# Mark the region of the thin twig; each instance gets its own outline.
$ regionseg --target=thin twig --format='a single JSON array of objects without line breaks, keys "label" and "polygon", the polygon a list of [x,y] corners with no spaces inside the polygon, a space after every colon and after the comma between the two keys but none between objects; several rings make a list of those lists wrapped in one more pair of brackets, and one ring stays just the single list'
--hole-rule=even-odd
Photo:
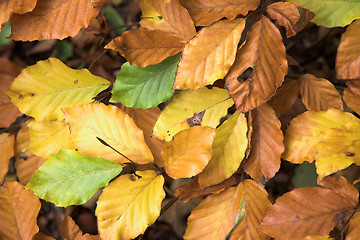
[{"label": "thin twig", "polygon": [[101,59],[108,51],[106,48],[96,59],[95,58],[91,64],[90,63],[89,70],[91,70],[93,66],[93,65]]},{"label": "thin twig", "polygon": [[161,210],[159,217],[167,211],[178,199],[179,198],[175,197],[171,199]]}]

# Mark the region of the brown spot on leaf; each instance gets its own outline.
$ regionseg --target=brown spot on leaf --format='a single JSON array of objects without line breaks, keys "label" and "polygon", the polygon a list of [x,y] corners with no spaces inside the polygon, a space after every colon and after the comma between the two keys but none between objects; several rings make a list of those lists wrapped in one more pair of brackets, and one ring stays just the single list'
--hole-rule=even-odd
[{"label": "brown spot on leaf", "polygon": [[349,157],[354,157],[355,155],[355,153],[347,152],[346,151],[346,155]]},{"label": "brown spot on leaf", "polygon": [[132,174],[130,175],[129,176],[130,181],[136,181],[136,177]]},{"label": "brown spot on leaf", "polygon": [[203,117],[205,113],[205,110],[199,113],[194,113],[193,117],[192,117],[188,119],[187,118],[187,123],[191,126],[189,127],[197,126],[201,126],[201,124]]},{"label": "brown spot on leaf", "polygon": [[74,80],[74,84],[77,84],[78,82],[78,80]]},{"label": "brown spot on leaf", "polygon": [[18,97],[18,99],[23,99],[23,95],[20,94]]}]

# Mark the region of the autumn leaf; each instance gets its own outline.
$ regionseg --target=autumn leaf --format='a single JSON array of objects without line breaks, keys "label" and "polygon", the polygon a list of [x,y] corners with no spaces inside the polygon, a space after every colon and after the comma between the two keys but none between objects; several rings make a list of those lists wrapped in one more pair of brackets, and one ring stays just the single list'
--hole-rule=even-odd
[{"label": "autumn leaf", "polygon": [[33,237],[32,240],[55,240],[55,239],[40,232],[36,233]]},{"label": "autumn leaf", "polygon": [[[144,140],[143,132],[138,128],[130,117],[122,111],[116,107],[111,105],[107,106],[103,104],[85,104],[64,109],[65,120],[70,126],[72,140],[75,147],[84,154],[90,156],[99,156],[105,159],[113,161],[121,164],[129,162],[128,158],[134,162],[140,164],[152,162],[153,158],[151,153]],[[127,159],[109,147],[103,144],[99,139],[104,141],[113,148],[127,157]]]},{"label": "autumn leaf", "polygon": [[[271,21],[264,16],[259,21],[254,24],[248,33],[245,41],[238,51],[235,62],[226,77],[227,88],[231,96],[234,100],[238,109],[244,113],[255,108],[260,105],[268,99],[275,93],[277,87],[281,85],[287,72],[287,63],[284,45],[279,31]],[[248,68],[254,69],[249,78],[244,81],[237,78]]]},{"label": "autumn leaf", "polygon": [[131,65],[135,64],[142,68],[143,68],[149,65],[153,65],[157,64],[161,62],[168,57],[172,56],[178,53],[182,50],[183,46],[177,39],[166,33],[158,30],[150,30],[142,27],[137,29],[125,32],[120,36],[112,40],[105,48],[111,49],[117,51],[130,62]]},{"label": "autumn leaf", "polygon": [[259,0],[221,0],[217,1],[207,0],[180,0],[182,5],[186,7],[194,21],[197,26],[206,26],[224,17],[228,18],[230,20],[234,19],[238,14],[245,16],[250,11],[257,9],[260,3]]},{"label": "autumn leaf", "polygon": [[350,220],[349,224],[349,228],[348,232],[346,236],[346,240],[355,240],[359,237],[360,233],[360,212],[356,212],[352,217]]},{"label": "autumn leaf", "polygon": [[284,151],[283,136],[281,129],[280,130],[281,124],[272,108],[265,103],[256,109],[251,111],[251,122],[253,130],[250,145],[251,149],[248,158],[245,163],[244,170],[255,180],[259,182],[265,182],[272,178],[279,169],[281,162],[281,155]]},{"label": "autumn leaf", "polygon": [[179,0],[140,0],[139,3],[142,13],[142,19],[140,22],[140,26],[153,30],[160,30],[164,32],[168,33],[179,40],[183,44],[187,43],[196,33],[196,30],[193,22],[188,12],[185,8],[180,5]]},{"label": "autumn leaf", "polygon": [[335,238],[330,238],[327,236],[312,235],[308,235],[310,236],[306,236],[305,238],[298,238],[295,240],[332,240]]},{"label": "autumn leaf", "polygon": [[5,182],[0,188],[0,203],[1,201],[0,210],[0,226],[1,224],[0,232],[0,236],[4,239],[10,240],[27,239],[32,239],[35,233],[39,231],[36,219],[41,206],[39,199],[35,196],[29,190],[25,190],[21,184],[17,182]]},{"label": "autumn leaf", "polygon": [[343,103],[340,95],[332,83],[327,80],[323,78],[318,78],[313,75],[309,74],[305,74],[300,77],[300,90],[301,100],[305,106],[308,110],[321,111],[325,111],[331,108],[335,108],[343,111]]},{"label": "autumn leaf", "polygon": [[275,204],[271,206],[261,224],[261,230],[265,233],[279,240],[286,240],[306,237],[308,235],[314,235],[327,236],[335,225],[335,220],[338,215],[351,212],[355,206],[352,202],[330,189],[325,189],[317,187],[302,187],[285,194],[277,199]]},{"label": "autumn leaf", "polygon": [[247,134],[247,123],[244,114],[237,111],[219,127],[216,131],[214,142],[212,146],[213,150],[213,155],[209,163],[202,172],[198,175],[199,183],[201,188],[216,184],[230,177],[238,168],[244,157],[248,145]]},{"label": "autumn leaf", "polygon": [[63,114],[60,109],[61,108],[79,104],[90,103],[97,94],[105,89],[109,86],[110,82],[102,78],[92,75],[87,69],[75,70],[69,68],[59,60],[54,58],[51,58],[40,62],[23,70],[21,74],[14,80],[6,94],[10,97],[12,102],[19,108],[21,112],[33,117],[38,121],[47,120],[63,119]]},{"label": "autumn leaf", "polygon": [[33,11],[22,15],[14,14],[11,21],[12,31],[11,39],[22,41],[28,41],[52,39],[63,39],[70,36],[73,37],[79,32],[81,28],[86,28],[89,24],[91,18],[96,17],[99,11],[99,8],[93,8],[90,0],[38,0],[36,6]]},{"label": "autumn leaf", "polygon": [[86,157],[81,153],[74,150],[60,150],[57,154],[52,154],[48,160],[42,165],[32,177],[30,181],[26,186],[27,188],[32,190],[38,197],[54,203],[55,205],[65,207],[71,205],[79,205],[84,203],[91,198],[98,189],[107,185],[111,179],[120,173],[122,169],[121,165],[95,156],[93,157]]},{"label": "autumn leaf", "polygon": [[175,83],[172,89],[196,89],[215,82],[218,79],[222,79],[226,74],[234,62],[238,43],[245,25],[245,19],[236,19],[234,20],[224,20],[217,22],[209,27],[205,27],[199,31],[195,37],[188,42],[185,46],[178,66],[178,70],[175,79]]},{"label": "autumn leaf", "polygon": [[108,187],[105,188],[97,203],[96,214],[98,221],[98,226],[101,238],[105,240],[112,239],[110,240],[130,239],[134,238],[145,231],[148,226],[155,222],[160,213],[161,205],[162,200],[165,198],[165,193],[163,189],[164,179],[161,175],[156,175],[156,173],[152,171],[146,171],[142,172],[137,172],[137,175],[141,176],[141,179],[134,175],[123,175],[111,182]]},{"label": "autumn leaf", "polygon": [[283,84],[270,99],[267,103],[273,108],[276,113],[277,117],[279,117],[293,106],[295,102],[298,97],[300,89],[300,82],[297,80],[292,80],[287,83]]},{"label": "autumn leaf", "polygon": [[347,88],[346,87],[343,94],[343,98],[346,104],[357,113],[360,114],[360,80],[353,80],[346,82]]},{"label": "autumn leaf", "polygon": [[78,226],[75,223],[71,217],[66,214],[65,215],[60,227],[62,237],[67,240],[77,240],[81,239],[82,235],[82,233]]},{"label": "autumn leaf", "polygon": [[302,8],[299,4],[288,2],[275,2],[267,7],[266,11],[270,17],[276,20],[279,25],[285,27],[286,31],[286,35],[288,38],[294,36],[299,32],[309,23],[312,18],[314,18],[314,14],[306,9]]},{"label": "autumn leaf", "polygon": [[164,168],[167,174],[174,179],[183,178],[189,178],[201,172],[208,163],[212,155],[212,145],[215,135],[215,129],[207,126],[203,127],[199,126],[195,126],[191,128],[183,130],[176,134],[171,141],[166,144],[161,154],[164,164]]},{"label": "autumn leaf", "polygon": [[153,65],[142,68],[136,65],[132,66],[128,63],[123,64],[120,72],[117,76],[112,92],[111,102],[120,102],[128,107],[148,109],[148,108],[152,108],[169,99],[172,95],[174,91],[172,88],[179,59],[179,54],[168,58],[156,65]]},{"label": "autumn leaf", "polygon": [[107,2],[109,1],[107,0],[91,0],[91,3],[94,8],[96,7],[100,7],[106,3]]},{"label": "autumn leaf", "polygon": [[0,10],[1,8],[0,15],[0,30],[10,18],[13,13],[19,14],[23,14],[32,11],[35,7],[38,0],[29,0],[25,1],[21,0],[5,0],[0,2]]},{"label": "autumn leaf", "polygon": [[1,134],[0,135],[0,154],[0,183],[2,183],[4,179],[5,174],[8,172],[9,168],[9,162],[10,158],[14,156],[14,145],[15,139],[13,135],[9,135],[8,133],[3,133]]},{"label": "autumn leaf", "polygon": [[211,89],[203,88],[196,90],[185,90],[173,96],[172,100],[165,108],[162,112],[155,125],[153,131],[154,136],[169,142],[175,134],[182,130],[189,128],[194,125],[209,126],[213,128],[216,128],[221,118],[227,114],[227,109],[233,105],[233,101],[230,98],[226,90],[215,87]]},{"label": "autumn leaf", "polygon": [[[360,29],[360,19],[351,23],[342,36],[337,52],[336,61],[336,67],[335,65],[336,70],[337,78],[342,79],[356,79],[360,78],[360,72],[359,68],[360,64],[360,43],[357,36],[359,35]],[[360,10],[359,12],[359,19],[360,17]]]}]

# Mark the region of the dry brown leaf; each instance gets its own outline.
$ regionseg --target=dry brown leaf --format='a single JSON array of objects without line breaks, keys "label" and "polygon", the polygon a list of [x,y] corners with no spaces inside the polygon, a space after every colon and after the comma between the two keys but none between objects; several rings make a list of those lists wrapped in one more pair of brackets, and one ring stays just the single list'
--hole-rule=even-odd
[{"label": "dry brown leaf", "polygon": [[193,22],[188,12],[185,8],[180,5],[179,0],[140,0],[139,5],[142,11],[142,19],[139,24],[143,27],[154,30],[157,29],[168,33],[179,40],[181,43],[185,44],[196,34],[196,30]]},{"label": "dry brown leaf", "polygon": [[67,37],[73,37],[79,32],[81,28],[86,28],[89,24],[91,18],[97,16],[100,8],[93,8],[90,0],[39,0],[35,8],[32,12],[20,15],[14,14],[11,22],[12,32],[11,39],[23,41],[28,41],[52,39],[63,39]]},{"label": "dry brown leaf", "polygon": [[137,64],[142,68],[149,65],[153,65],[157,64],[161,62],[168,57],[174,55],[182,50],[183,44],[178,41],[178,40],[167,33],[157,30],[151,30],[144,28],[140,28],[125,32],[123,35],[116,38],[111,41],[105,48],[111,49],[117,51],[131,63],[129,64]]},{"label": "dry brown leaf", "polygon": [[296,33],[301,31],[310,21],[315,15],[310,11],[302,7],[296,3],[288,2],[277,2],[268,6],[266,10],[270,17],[276,20],[279,25],[285,27],[286,31],[286,35],[288,38],[296,35]]},{"label": "dry brown leaf", "polygon": [[37,233],[36,233],[32,239],[33,240],[55,240],[55,239],[40,232],[39,232]]},{"label": "dry brown leaf", "polygon": [[82,236],[82,232],[79,228],[75,223],[71,217],[66,214],[65,215],[60,227],[61,232],[61,236],[66,240],[80,240]]},{"label": "dry brown leaf", "polygon": [[360,235],[360,212],[356,212],[352,217],[349,223],[349,229],[346,238],[346,240],[358,240],[358,239]]},{"label": "dry brown leaf", "polygon": [[1,11],[0,12],[0,30],[10,18],[13,13],[19,14],[23,14],[31,11],[35,8],[37,1],[38,0],[2,0],[4,1],[0,1],[0,7]]},{"label": "dry brown leaf", "polygon": [[270,207],[261,225],[261,230],[265,233],[279,240],[287,240],[297,238],[302,238],[308,235],[316,235],[327,236],[334,226],[337,216],[346,214],[352,211],[355,206],[354,203],[331,189],[325,189],[317,187],[305,187],[296,189],[279,197],[274,205]]},{"label": "dry brown leaf", "polygon": [[304,104],[308,110],[321,111],[325,111],[331,108],[335,108],[341,110],[343,109],[343,103],[341,97],[339,93],[331,82],[323,78],[318,78],[310,74],[306,74],[300,77],[300,90],[301,100]]},{"label": "dry brown leaf", "polygon": [[98,235],[96,235],[84,234],[81,239],[82,240],[100,240],[100,236]]},{"label": "dry brown leaf", "polygon": [[252,125],[253,131],[250,144],[251,149],[250,154],[244,166],[244,170],[255,180],[259,182],[264,183],[274,176],[277,171],[279,170],[281,162],[281,155],[284,150],[283,139],[283,134],[280,128],[281,124],[276,116],[274,110],[267,104],[265,103],[256,109],[251,111],[252,119]]},{"label": "dry brown leaf", "polygon": [[182,5],[187,8],[196,25],[199,26],[206,26],[224,17],[225,17],[231,20],[235,18],[239,14],[246,16],[249,11],[255,10],[259,6],[260,2],[259,0],[220,0],[216,1],[212,0],[180,0]]},{"label": "dry brown leaf", "polygon": [[304,238],[298,238],[295,240],[333,240],[333,238],[330,238],[327,236],[311,235],[309,236],[308,236]]},{"label": "dry brown leaf", "polygon": [[299,90],[300,86],[299,81],[295,80],[294,80],[282,85],[282,87],[278,89],[274,95],[272,97],[267,103],[273,108],[276,113],[277,117],[279,117],[293,106],[299,94],[300,88]]},{"label": "dry brown leaf", "polygon": [[0,135],[0,182],[1,183],[3,182],[5,174],[8,172],[9,162],[10,158],[14,156],[14,144],[15,140],[14,135],[10,135],[6,133],[4,133]]},{"label": "dry brown leaf", "polygon": [[105,4],[105,3],[109,1],[110,0],[91,0],[91,3],[94,8],[96,7],[100,7]]},{"label": "dry brown leaf", "polygon": [[224,77],[234,62],[238,43],[245,25],[245,19],[236,19],[234,20],[222,20],[208,27],[201,29],[195,37],[186,44],[179,63],[174,85],[172,89],[196,89],[215,82],[216,80]]},{"label": "dry brown leaf", "polygon": [[342,79],[356,79],[360,78],[360,43],[359,39],[360,29],[360,19],[350,24],[346,31],[342,36],[337,52],[336,63],[336,68],[337,78]]},{"label": "dry brown leaf", "polygon": [[0,203],[1,201],[0,210],[0,236],[4,239],[8,240],[31,239],[34,235],[39,230],[36,219],[41,206],[39,199],[30,191],[24,189],[24,186],[17,182],[5,182],[0,188]]},{"label": "dry brown leaf", "polygon": [[358,114],[360,114],[360,79],[358,80],[353,80],[346,82],[347,88],[346,87],[343,94],[343,98],[346,104],[353,110]]},{"label": "dry brown leaf", "polygon": [[[227,88],[237,107],[241,112],[246,112],[255,108],[260,105],[268,99],[275,93],[277,87],[281,85],[287,72],[287,63],[285,49],[280,32],[272,22],[267,17],[263,16],[262,19],[255,23],[247,34],[246,40],[238,51],[235,62],[226,77],[226,82]],[[254,70],[246,81],[237,78],[250,67]]]}]

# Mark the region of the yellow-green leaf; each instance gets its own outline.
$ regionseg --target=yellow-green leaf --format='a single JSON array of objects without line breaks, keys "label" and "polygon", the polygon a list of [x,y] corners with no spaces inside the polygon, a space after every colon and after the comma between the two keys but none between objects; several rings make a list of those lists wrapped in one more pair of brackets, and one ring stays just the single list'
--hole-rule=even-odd
[{"label": "yellow-green leaf", "polygon": [[146,171],[142,172],[137,172],[137,175],[141,176],[141,179],[134,175],[123,175],[112,182],[104,190],[97,203],[96,214],[98,221],[98,226],[101,238],[105,240],[129,240],[144,232],[148,226],[155,222],[160,213],[161,203],[165,196],[165,193],[163,189],[164,178],[152,171]]},{"label": "yellow-green leaf", "polygon": [[110,82],[102,78],[92,75],[87,69],[75,70],[69,68],[59,60],[54,58],[52,58],[42,61],[40,61],[36,64],[25,69],[21,73],[14,81],[7,92],[13,103],[19,108],[21,112],[33,117],[38,121],[45,120],[63,119],[63,114],[60,109],[61,108],[79,104],[83,104],[92,102],[94,97],[100,92],[104,90],[109,86]]}]

